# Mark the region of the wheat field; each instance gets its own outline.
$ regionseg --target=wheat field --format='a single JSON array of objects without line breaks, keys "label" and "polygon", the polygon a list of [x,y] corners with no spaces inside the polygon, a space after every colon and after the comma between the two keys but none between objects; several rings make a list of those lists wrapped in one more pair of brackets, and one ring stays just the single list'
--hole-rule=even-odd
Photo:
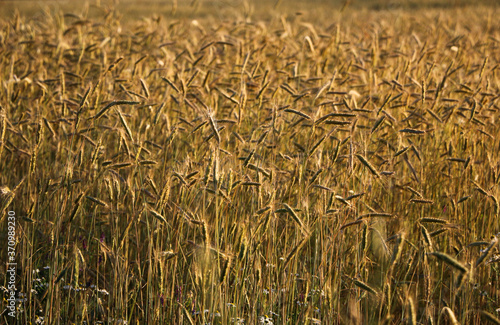
[{"label": "wheat field", "polygon": [[35,14],[17,11],[0,19],[0,261],[6,265],[11,247],[15,252],[15,312],[9,315],[9,268],[0,268],[1,323],[38,324],[500,324],[499,271],[500,127],[500,30],[498,5],[485,3],[472,6],[456,1],[445,7],[426,1],[421,4],[366,6],[344,2],[335,6],[321,2],[295,7],[282,1],[259,5],[250,2],[194,1],[188,5],[172,0],[164,7],[129,7],[95,0],[78,10],[48,8]]}]

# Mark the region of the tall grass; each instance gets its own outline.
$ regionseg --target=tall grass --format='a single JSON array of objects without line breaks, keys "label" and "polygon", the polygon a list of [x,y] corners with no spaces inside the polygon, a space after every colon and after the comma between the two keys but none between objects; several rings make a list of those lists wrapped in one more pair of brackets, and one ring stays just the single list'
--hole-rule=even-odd
[{"label": "tall grass", "polygon": [[[0,39],[0,142],[1,228],[6,227],[6,210],[17,212],[18,323],[154,323],[185,324],[272,323],[281,324],[452,323],[473,324],[497,320],[499,285],[498,259],[499,135],[498,122],[500,31],[489,8],[405,11],[347,11],[314,21],[284,15],[263,21],[243,17],[222,22],[218,19],[163,19],[159,16],[124,22],[117,10],[102,7],[98,19],[78,14],[47,14],[31,20],[18,16],[1,22]],[[13,321],[4,312],[2,322]],[[2,267],[0,279],[8,279]]]}]

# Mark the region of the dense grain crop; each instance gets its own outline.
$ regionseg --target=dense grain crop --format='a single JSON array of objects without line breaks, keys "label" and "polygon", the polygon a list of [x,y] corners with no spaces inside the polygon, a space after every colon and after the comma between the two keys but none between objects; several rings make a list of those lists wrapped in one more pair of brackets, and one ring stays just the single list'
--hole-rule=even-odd
[{"label": "dense grain crop", "polygon": [[[7,242],[7,212],[15,210],[17,278],[17,321],[26,323],[195,324],[265,323],[286,324],[450,323],[479,324],[485,320],[497,322],[500,293],[498,261],[499,205],[500,27],[495,19],[496,7],[360,10],[320,7],[321,15],[277,14],[261,20],[246,6],[243,14],[220,19],[216,12],[193,19],[188,15],[122,19],[115,7],[93,6],[95,12],[42,13],[31,19],[18,15],[0,20],[0,240]],[[0,269],[0,283],[5,295],[0,307],[6,311],[8,275]],[[2,245],[1,262],[7,257],[7,248]],[[0,322],[12,321],[5,311]]]}]

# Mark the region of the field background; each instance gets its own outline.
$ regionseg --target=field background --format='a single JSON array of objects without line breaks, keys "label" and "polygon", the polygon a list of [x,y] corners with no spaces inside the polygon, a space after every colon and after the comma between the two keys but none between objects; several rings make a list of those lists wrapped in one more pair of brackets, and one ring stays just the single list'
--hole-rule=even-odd
[{"label": "field background", "polygon": [[499,219],[500,145],[500,48],[499,1],[466,1],[178,1],[95,1],[78,5],[68,1],[0,1],[0,262],[7,258],[7,210],[16,212],[17,319],[7,316],[7,274],[0,267],[1,323],[66,324],[468,324],[500,323]]},{"label": "field background", "polygon": [[[127,18],[138,18],[154,14],[175,17],[197,18],[209,16],[222,19],[233,18],[246,12],[252,14],[254,19],[265,20],[280,14],[293,14],[299,11],[310,18],[320,21],[327,15],[349,8],[355,10],[406,10],[448,9],[484,6],[495,7],[499,5],[499,0],[479,0],[475,1],[461,0],[339,0],[311,0],[307,1],[295,0],[256,0],[252,1],[234,0],[149,0],[142,1],[132,0],[122,0],[116,1],[102,0],[94,3],[104,6],[112,5],[123,15]],[[28,16],[38,14],[48,8],[66,11],[70,11],[83,8],[88,2],[76,3],[72,1],[54,0],[1,0],[0,5],[0,12],[5,18],[13,14],[15,9]]]}]

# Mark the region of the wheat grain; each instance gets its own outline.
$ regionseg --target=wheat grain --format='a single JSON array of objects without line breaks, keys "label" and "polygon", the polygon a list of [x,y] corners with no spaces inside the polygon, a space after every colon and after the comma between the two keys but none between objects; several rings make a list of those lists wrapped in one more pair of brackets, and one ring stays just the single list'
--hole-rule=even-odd
[{"label": "wheat grain", "polygon": [[159,213],[156,211],[152,209],[150,209],[151,214],[157,219],[160,221],[164,223],[167,223],[167,221],[164,216]]},{"label": "wheat grain", "polygon": [[421,223],[425,223],[442,224],[448,224],[448,221],[443,219],[437,218],[426,217],[419,219],[419,222]]},{"label": "wheat grain", "polygon": [[422,236],[427,247],[428,247],[432,252],[433,248],[431,237],[427,229],[423,226],[421,226],[421,230]]},{"label": "wheat grain", "polygon": [[445,314],[449,317],[448,318],[452,325],[459,325],[459,324],[453,311],[448,307],[445,307],[441,310],[439,318],[441,318],[442,315]]},{"label": "wheat grain", "polygon": [[367,284],[359,280],[354,280],[353,283],[358,287],[372,294],[377,296],[378,294],[378,292],[373,288]]},{"label": "wheat grain", "polygon": [[93,119],[97,119],[103,115],[112,107],[118,105],[135,105],[140,103],[135,101],[116,100],[118,101],[113,101],[108,104],[103,108],[95,115],[94,114]]},{"label": "wheat grain", "polygon": [[497,244],[498,243],[498,239],[499,238],[495,237],[494,238],[486,249],[484,249],[484,250],[480,256],[476,261],[475,266],[476,268],[488,257],[492,250]]},{"label": "wheat grain", "polygon": [[286,112],[295,114],[306,119],[309,119],[310,121],[311,117],[310,116],[302,112],[298,111],[294,109],[285,109],[284,111]]},{"label": "wheat grain", "polygon": [[373,165],[367,160],[366,159],[366,158],[359,154],[356,154],[356,156],[360,161],[360,162],[368,168],[372,174],[378,177],[380,177],[380,175]]},{"label": "wheat grain", "polygon": [[463,273],[467,273],[468,271],[466,267],[461,263],[447,254],[440,252],[432,252],[431,255],[435,256],[435,257],[453,267]]},{"label": "wheat grain", "polygon": [[408,301],[409,317],[409,324],[413,325],[417,325],[417,317],[415,305],[412,298],[410,297],[408,297]]},{"label": "wheat grain", "polygon": [[414,129],[410,128],[407,128],[399,130],[400,133],[416,134],[419,135],[424,134],[427,132],[423,130]]}]

